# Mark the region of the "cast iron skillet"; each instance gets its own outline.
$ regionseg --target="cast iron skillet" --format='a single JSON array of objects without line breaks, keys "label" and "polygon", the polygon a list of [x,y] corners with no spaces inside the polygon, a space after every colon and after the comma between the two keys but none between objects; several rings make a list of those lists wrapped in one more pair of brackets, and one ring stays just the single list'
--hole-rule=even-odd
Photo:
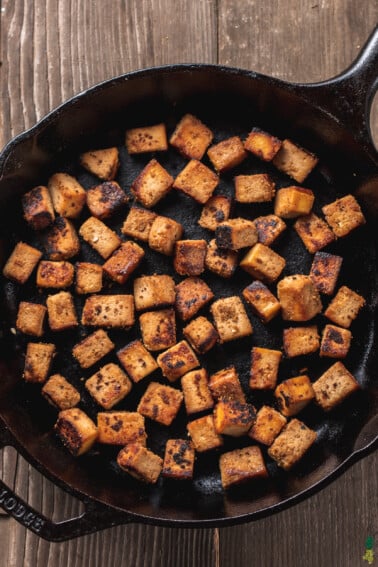
[{"label": "cast iron skillet", "polygon": [[[368,219],[367,225],[330,249],[345,256],[342,278],[367,298],[368,307],[353,328],[354,344],[346,363],[360,381],[361,391],[339,409],[326,416],[312,406],[303,416],[304,421],[317,429],[320,440],[297,467],[287,475],[268,461],[271,480],[255,485],[247,485],[227,494],[222,493],[211,455],[199,461],[197,478],[193,484],[160,482],[156,487],[146,487],[116,472],[112,450],[105,460],[95,452],[76,461],[62,448],[51,432],[52,414],[34,390],[20,380],[21,370],[20,342],[9,332],[18,290],[4,282],[2,289],[2,335],[0,347],[1,380],[0,385],[0,446],[12,445],[35,467],[58,485],[83,501],[86,510],[82,516],[56,524],[31,508],[0,480],[0,505],[24,525],[44,538],[55,541],[68,539],[111,526],[136,521],[160,525],[201,527],[222,526],[249,521],[278,511],[314,493],[347,467],[373,449],[377,439],[377,387],[374,381],[377,358],[376,312],[377,282],[375,255],[378,241],[376,227],[378,212],[378,157],[370,136],[369,115],[372,100],[378,84],[378,27],[352,66],[336,78],[317,84],[291,84],[245,70],[211,65],[180,65],[137,71],[100,84],[73,98],[52,112],[35,126],[9,143],[0,157],[1,254],[6,258],[15,241],[24,235],[19,228],[17,206],[21,194],[38,184],[45,183],[49,174],[68,165],[82,150],[114,144],[122,145],[125,128],[165,120],[170,131],[184,112],[194,112],[214,129],[217,141],[232,133],[244,135],[255,125],[281,137],[289,137],[319,155],[321,164],[308,180],[308,185],[317,191],[318,206],[348,192],[356,193]],[[279,249],[288,256],[288,273],[306,273],[312,260],[299,241],[294,238],[280,242]],[[187,198],[179,208],[172,197],[160,209],[184,222],[190,235],[201,234],[192,222],[197,206]],[[231,362],[238,366],[244,382],[247,378],[248,362],[236,354],[237,348],[226,348],[217,352],[218,367]],[[144,162],[131,160],[123,152],[123,183],[126,187]],[[277,343],[281,325],[267,337],[263,327],[255,320],[254,344]],[[152,443],[154,449],[161,451],[167,433],[158,432]],[[183,166],[177,155],[166,165],[173,174]],[[303,360],[283,370],[284,378],[300,370]],[[271,170],[278,184],[288,184],[289,180]],[[250,166],[256,172],[263,166],[251,157]],[[247,280],[241,274],[235,285],[242,288]],[[322,369],[321,362],[312,361],[317,375]],[[152,269],[164,270],[155,260],[150,259]],[[63,358],[59,364],[69,372],[69,365]],[[232,179],[226,177],[222,187],[226,190]],[[93,182],[81,172],[83,184]],[[252,402],[262,403],[263,399],[250,398]]]}]

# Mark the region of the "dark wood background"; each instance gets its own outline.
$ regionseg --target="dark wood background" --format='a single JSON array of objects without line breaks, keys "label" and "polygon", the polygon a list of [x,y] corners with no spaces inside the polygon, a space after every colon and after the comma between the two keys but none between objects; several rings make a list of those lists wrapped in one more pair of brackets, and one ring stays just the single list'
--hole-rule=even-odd
[{"label": "dark wood background", "polygon": [[[206,62],[240,66],[293,81],[311,82],[327,78],[343,70],[354,58],[378,20],[378,1],[372,0],[172,0],[1,0],[0,147],[16,134],[32,125],[51,109],[72,95],[100,81],[137,68],[179,62]],[[0,567],[45,566],[57,567],[142,566],[183,567],[187,566],[354,567],[368,564],[362,560],[367,535],[377,536],[377,453],[356,464],[326,489],[302,503],[275,516],[248,525],[219,529],[180,530],[139,525],[122,526],[66,543],[46,543],[6,516],[0,515]],[[0,475],[37,509],[56,520],[72,517],[80,511],[80,504],[53,486],[8,448],[0,457]],[[378,112],[376,103],[372,115],[373,135],[378,141]]]}]

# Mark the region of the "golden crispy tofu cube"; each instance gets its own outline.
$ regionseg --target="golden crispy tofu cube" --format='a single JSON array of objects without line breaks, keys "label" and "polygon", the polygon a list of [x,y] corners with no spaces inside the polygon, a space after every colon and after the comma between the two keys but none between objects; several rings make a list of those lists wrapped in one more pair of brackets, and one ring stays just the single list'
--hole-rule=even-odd
[{"label": "golden crispy tofu cube", "polygon": [[174,188],[181,191],[191,197],[200,204],[205,204],[211,197],[219,182],[218,176],[211,170],[201,162],[194,159],[192,159],[177,176],[173,185]]},{"label": "golden crispy tofu cube", "polygon": [[186,321],[193,317],[194,315],[214,298],[214,294],[207,284],[202,279],[195,277],[190,277],[183,280],[178,284],[176,286],[176,294],[175,305],[176,311],[181,320]]},{"label": "golden crispy tofu cube", "polygon": [[109,258],[114,251],[120,246],[122,241],[114,231],[113,231],[102,222],[94,217],[90,217],[82,224],[79,230],[79,233],[85,241],[105,259]]},{"label": "golden crispy tofu cube", "polygon": [[143,313],[140,317],[139,320],[143,343],[148,350],[153,351],[157,351],[169,348],[176,344],[176,326],[175,313],[174,309],[165,309],[161,310],[153,311]]},{"label": "golden crispy tofu cube", "polygon": [[195,450],[199,453],[215,449],[223,445],[223,438],[215,431],[214,419],[212,415],[206,415],[187,424],[187,429],[193,443]]},{"label": "golden crispy tofu cube", "polygon": [[249,251],[240,263],[240,266],[248,273],[257,279],[270,283],[275,282],[281,274],[286,264],[285,259],[270,248],[260,243],[256,243]]},{"label": "golden crispy tofu cube", "polygon": [[282,355],[281,351],[258,347],[253,347],[251,353],[251,364],[249,385],[251,389],[257,389],[261,390],[274,389],[277,382],[278,370]]},{"label": "golden crispy tofu cube", "polygon": [[211,305],[210,310],[214,319],[215,326],[219,335],[221,343],[227,342],[248,336],[252,334],[253,329],[243,304],[238,296],[230,296],[232,297],[223,298],[216,301]]},{"label": "golden crispy tofu cube", "polygon": [[334,234],[325,221],[318,217],[314,213],[298,218],[294,225],[294,228],[308,251],[313,254],[326,246],[335,240]]},{"label": "golden crispy tofu cube", "polygon": [[27,244],[22,242],[18,242],[13,250],[4,267],[2,272],[5,277],[20,284],[24,284],[28,280],[37,264],[42,256],[41,252],[35,248],[30,246]]},{"label": "golden crispy tofu cube", "polygon": [[294,186],[288,186],[290,187],[285,187],[278,190],[275,198],[274,209],[275,215],[287,219],[293,218],[304,215],[308,215],[311,211],[315,198],[314,194],[310,189]]},{"label": "golden crispy tofu cube", "polygon": [[54,208],[57,214],[63,217],[72,218],[77,218],[80,214],[86,202],[87,193],[86,192],[79,182],[73,177],[66,173],[56,173],[49,178],[48,187]]},{"label": "golden crispy tofu cube", "polygon": [[173,278],[167,275],[152,275],[150,276],[142,276],[134,280],[134,300],[136,309],[137,311],[154,308],[160,308],[174,305],[176,296],[175,285]]},{"label": "golden crispy tofu cube", "polygon": [[135,340],[116,352],[120,362],[132,380],[136,383],[138,382],[159,368],[155,360],[139,339]]},{"label": "golden crispy tofu cube", "polygon": [[261,130],[255,127],[250,133],[244,143],[245,149],[264,161],[271,161],[275,156],[281,147],[282,143],[279,139],[266,132]]},{"label": "golden crispy tofu cube", "polygon": [[173,382],[191,370],[197,368],[200,364],[195,354],[189,345],[184,339],[162,353],[157,358],[157,362],[164,376],[171,382]]},{"label": "golden crispy tofu cube", "polygon": [[349,350],[352,338],[351,332],[347,329],[328,324],[323,328],[322,338],[320,348],[320,357],[341,358],[345,358]]},{"label": "golden crispy tofu cube", "polygon": [[81,294],[98,293],[102,288],[102,283],[103,271],[102,266],[93,263],[83,262],[77,262],[76,265],[76,285],[75,289],[76,293]]},{"label": "golden crispy tofu cube", "polygon": [[126,235],[144,242],[148,242],[151,229],[153,223],[157,215],[150,211],[140,208],[135,207],[131,207],[128,215],[125,220],[121,229],[121,232]]},{"label": "golden crispy tofu cube", "polygon": [[347,195],[323,207],[322,210],[325,216],[327,222],[331,227],[336,237],[343,237],[350,233],[353,230],[366,223],[365,218],[357,201],[353,195]]},{"label": "golden crispy tofu cube", "polygon": [[251,305],[252,309],[264,323],[271,321],[281,310],[280,304],[277,299],[263,283],[257,280],[253,282],[242,291],[242,294],[247,303]]},{"label": "golden crispy tofu cube", "polygon": [[38,287],[45,288],[53,288],[60,289],[69,287],[72,284],[74,276],[74,268],[72,264],[66,261],[55,262],[51,261],[41,261],[38,266],[36,278],[36,283]]},{"label": "golden crispy tofu cube", "polygon": [[222,173],[238,165],[247,157],[247,153],[244,148],[242,141],[238,136],[235,136],[222,141],[217,144],[210,147],[207,153],[208,156],[215,169],[220,173]]},{"label": "golden crispy tofu cube", "polygon": [[273,164],[281,171],[285,173],[299,183],[302,183],[314,168],[318,162],[318,158],[310,152],[293,143],[292,141],[285,139],[282,143],[281,147],[273,159]]},{"label": "golden crispy tofu cube", "polygon": [[285,277],[277,283],[277,292],[279,301],[281,305],[282,319],[292,321],[307,321],[311,319],[321,312],[322,306],[319,294],[310,277],[304,275],[298,274]]},{"label": "golden crispy tofu cube", "polygon": [[89,368],[109,353],[115,346],[105,331],[100,329],[85,338],[73,347],[72,352],[73,356],[78,362],[82,368]]},{"label": "golden crispy tofu cube", "polygon": [[85,381],[85,385],[86,389],[97,403],[105,409],[108,410],[112,408],[127,396],[127,395],[131,390],[132,384],[128,377],[119,366],[113,363],[109,363],[101,368],[101,369]]},{"label": "golden crispy tofu cube", "polygon": [[144,207],[149,208],[154,206],[169,193],[172,187],[174,179],[165,168],[160,165],[155,159],[152,159],[133,182],[130,189],[137,199]]},{"label": "golden crispy tofu cube", "polygon": [[337,325],[345,328],[349,328],[352,322],[357,316],[360,310],[366,303],[364,298],[346,286],[341,286],[337,293],[325,311],[325,316]]},{"label": "golden crispy tofu cube", "polygon": [[314,257],[309,275],[312,281],[319,292],[328,295],[333,295],[343,259],[342,257],[324,252],[316,252]]},{"label": "golden crispy tofu cube", "polygon": [[274,393],[281,413],[287,417],[295,415],[308,405],[315,395],[312,386],[310,379],[307,375],[302,375],[300,376],[294,377],[281,382],[276,388]]},{"label": "golden crispy tofu cube", "polygon": [[170,144],[174,147],[185,157],[189,159],[194,159],[201,160],[213,138],[213,135],[210,129],[206,126],[196,117],[190,114],[185,114],[178,124],[170,139]]},{"label": "golden crispy tofu cube", "polygon": [[236,370],[234,366],[230,366],[217,372],[210,377],[209,384],[210,390],[213,397],[216,401],[235,401],[244,404],[247,402]]},{"label": "golden crispy tofu cube", "polygon": [[216,343],[218,339],[218,334],[214,326],[210,322],[209,320],[202,316],[200,316],[189,323],[183,330],[183,334],[196,352],[200,354],[204,354],[210,350]]},{"label": "golden crispy tofu cube", "polygon": [[237,250],[254,245],[257,241],[257,230],[253,221],[241,218],[234,218],[219,224],[215,231],[215,235],[216,243],[219,248],[223,248],[231,250]]},{"label": "golden crispy tofu cube", "polygon": [[157,455],[139,444],[128,444],[119,453],[117,457],[117,463],[121,469],[140,481],[151,484],[156,484],[162,470],[163,460]]},{"label": "golden crispy tofu cube", "polygon": [[204,271],[205,265],[205,260],[207,249],[207,242],[204,240],[178,240],[175,245],[173,264],[175,271],[180,275],[185,276],[198,276]]},{"label": "golden crispy tofu cube", "polygon": [[35,230],[43,230],[53,223],[55,215],[53,206],[48,188],[44,186],[38,186],[22,196],[22,204],[24,217],[28,224]]},{"label": "golden crispy tofu cube", "polygon": [[149,247],[153,250],[168,256],[172,255],[176,241],[180,239],[183,233],[183,228],[181,224],[170,218],[162,216],[157,216],[153,222],[149,233],[148,242]]},{"label": "golden crispy tofu cube", "polygon": [[231,278],[237,268],[238,262],[238,252],[218,247],[214,238],[208,243],[205,261],[205,267],[209,270],[226,279]]},{"label": "golden crispy tofu cube", "polygon": [[320,339],[316,325],[312,325],[314,326],[288,328],[283,330],[283,345],[285,353],[288,358],[292,358],[298,356],[313,353],[319,349]]},{"label": "golden crispy tofu cube", "polygon": [[286,424],[287,422],[286,418],[280,413],[271,407],[269,406],[262,406],[260,410],[258,411],[255,422],[248,434],[251,438],[265,445],[270,446]]},{"label": "golden crispy tofu cube", "polygon": [[25,334],[40,337],[44,334],[44,321],[47,309],[44,305],[29,302],[21,301],[18,308],[16,323],[17,330]]},{"label": "golden crispy tofu cube", "polygon": [[47,256],[51,260],[57,261],[66,260],[78,254],[80,250],[80,242],[74,226],[71,221],[63,217],[57,217],[52,225],[44,236],[44,242],[43,242]]},{"label": "golden crispy tofu cube", "polygon": [[106,181],[98,185],[91,188],[87,191],[87,205],[92,216],[101,220],[111,217],[114,214],[128,201],[128,197],[116,181]]},{"label": "golden crispy tofu cube", "polygon": [[98,442],[113,445],[122,445],[137,444],[142,446],[146,446],[146,441],[147,437],[145,429],[145,421],[143,416],[137,412],[121,411],[110,411],[106,412],[100,412],[97,414]]},{"label": "golden crispy tofu cube", "polygon": [[268,174],[256,174],[252,175],[242,175],[236,176],[234,180],[235,186],[235,200],[240,203],[249,203],[268,202],[273,200],[275,193],[275,184],[269,176]]},{"label": "golden crispy tofu cube", "polygon": [[278,435],[268,450],[269,456],[276,461],[279,466],[285,470],[291,469],[304,455],[315,441],[317,437],[317,433],[306,426],[304,423],[297,419],[292,419],[285,427],[282,432]]},{"label": "golden crispy tofu cube", "polygon": [[81,165],[91,173],[103,180],[107,181],[115,179],[119,166],[119,153],[117,147],[112,147],[110,148],[89,151],[82,154],[81,153],[80,160]]},{"label": "golden crispy tofu cube", "polygon": [[268,478],[268,472],[259,446],[250,446],[240,449],[238,449],[222,454],[219,461],[222,485],[224,489],[256,479],[264,478]]},{"label": "golden crispy tofu cube", "polygon": [[125,284],[133,272],[137,269],[145,254],[144,250],[137,243],[130,241],[129,241],[123,243],[102,266],[103,270],[108,277],[120,284]]},{"label": "golden crispy tofu cube", "polygon": [[161,123],[160,124],[149,126],[130,129],[126,131],[126,146],[129,154],[134,154],[158,151],[164,151],[168,149],[168,145],[165,124]]},{"label": "golden crispy tofu cube", "polygon": [[216,405],[214,409],[214,423],[215,429],[218,434],[224,434],[235,437],[239,437],[246,434],[254,423],[256,416],[255,408],[252,405],[235,401],[225,401],[221,400]]},{"label": "golden crispy tofu cube", "polygon": [[43,383],[48,376],[55,352],[55,345],[50,343],[28,343],[26,351],[23,377],[27,382]]},{"label": "golden crispy tofu cube", "polygon": [[54,374],[47,381],[42,388],[41,393],[51,405],[61,410],[69,409],[75,407],[80,401],[80,394],[76,388],[71,384],[60,374]]},{"label": "golden crispy tofu cube", "polygon": [[325,372],[312,384],[315,395],[315,400],[325,411],[329,411],[346,399],[347,397],[360,388],[359,384],[352,374],[345,367],[342,362],[339,361],[334,364]]},{"label": "golden crispy tofu cube", "polygon": [[78,322],[74,303],[72,294],[66,291],[62,291],[56,294],[48,296],[46,302],[47,306],[49,326],[52,331],[63,331],[78,326]]},{"label": "golden crispy tofu cube", "polygon": [[204,204],[198,224],[203,228],[213,231],[215,231],[218,225],[229,218],[231,206],[231,201],[227,196],[220,195],[213,196]]},{"label": "golden crispy tofu cube", "polygon": [[183,480],[192,479],[194,466],[195,452],[192,444],[189,440],[181,439],[169,439],[166,444],[162,475],[163,477],[178,480]]},{"label": "golden crispy tofu cube", "polygon": [[137,410],[142,415],[151,419],[152,420],[167,426],[171,425],[171,424],[177,415],[183,400],[183,393],[180,391],[169,386],[163,385],[152,381],[148,386],[139,403]]},{"label": "golden crispy tofu cube", "polygon": [[257,217],[254,221],[257,230],[258,236],[258,242],[259,242],[269,247],[283,232],[286,228],[285,222],[280,218],[273,214]]},{"label": "golden crispy tofu cube", "polygon": [[135,322],[133,295],[128,295],[117,294],[115,295],[93,295],[87,298],[84,305],[81,321],[83,325],[104,327],[113,328],[122,328],[127,330],[133,326]]},{"label": "golden crispy tofu cube", "polygon": [[70,408],[59,412],[57,421],[54,427],[64,446],[75,456],[79,456],[89,451],[97,439],[97,428],[93,421],[88,416],[85,412],[78,408]]},{"label": "golden crispy tofu cube", "polygon": [[213,408],[214,402],[209,388],[207,371],[203,368],[197,370],[191,371],[181,377],[181,382],[185,405],[187,414],[189,415]]}]

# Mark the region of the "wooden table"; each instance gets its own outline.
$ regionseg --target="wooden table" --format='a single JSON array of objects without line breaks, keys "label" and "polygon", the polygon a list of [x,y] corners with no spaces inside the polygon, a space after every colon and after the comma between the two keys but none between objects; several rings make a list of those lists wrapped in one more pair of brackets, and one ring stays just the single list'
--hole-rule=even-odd
[{"label": "wooden table", "polygon": [[[72,95],[100,81],[137,68],[179,62],[209,62],[244,67],[289,80],[309,82],[328,78],[343,70],[354,58],[378,19],[378,3],[372,0],[222,0],[39,0],[1,0],[0,147],[20,131],[31,126],[47,112]],[[46,543],[6,516],[0,516],[0,566],[91,567],[121,565],[134,566],[215,566],[354,567],[367,564],[363,560],[366,536],[377,536],[377,457],[376,453],[356,464],[337,480],[318,494],[298,505],[272,517],[242,526],[220,529],[195,530],[162,528],[139,525],[122,526],[66,543]],[[80,505],[41,476],[8,448],[0,458],[0,475],[35,507],[54,519],[68,518],[78,513]],[[378,111],[373,112],[373,133],[378,141]]]}]

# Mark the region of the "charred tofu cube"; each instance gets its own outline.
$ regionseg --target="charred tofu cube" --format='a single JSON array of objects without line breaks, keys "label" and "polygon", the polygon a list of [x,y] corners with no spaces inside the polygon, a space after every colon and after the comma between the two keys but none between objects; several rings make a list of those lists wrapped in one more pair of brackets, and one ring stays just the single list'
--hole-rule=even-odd
[{"label": "charred tofu cube", "polygon": [[238,375],[234,366],[230,366],[217,372],[210,377],[209,384],[210,390],[214,399],[217,401],[235,401],[243,404],[247,403],[245,397]]},{"label": "charred tofu cube", "polygon": [[23,377],[27,382],[44,383],[49,373],[55,353],[55,345],[48,343],[28,343],[26,351]]},{"label": "charred tofu cube", "polygon": [[263,283],[259,281],[254,281],[242,291],[242,294],[247,303],[251,305],[252,309],[264,323],[267,323],[273,319],[280,311],[280,304],[277,299]]},{"label": "charred tofu cube", "polygon": [[286,228],[286,224],[282,219],[275,215],[269,215],[257,217],[254,221],[257,230],[258,236],[258,242],[259,242],[267,246],[269,246],[283,233]]},{"label": "charred tofu cube", "polygon": [[103,265],[103,270],[108,277],[114,281],[122,285],[125,284],[133,272],[137,269],[145,254],[144,250],[137,244],[131,241],[128,241],[121,244],[121,245]]},{"label": "charred tofu cube", "polygon": [[275,156],[279,150],[282,144],[281,140],[262,130],[254,128],[250,133],[244,143],[245,149],[264,161],[271,161]]},{"label": "charred tofu cube", "polygon": [[335,240],[335,237],[332,231],[324,220],[320,218],[313,213],[311,213],[298,219],[294,224],[294,228],[308,251],[313,254],[320,250]]},{"label": "charred tofu cube", "polygon": [[66,260],[78,254],[80,250],[80,242],[74,226],[71,221],[63,217],[57,217],[52,225],[44,237],[44,245],[46,253],[50,260],[57,261]]},{"label": "charred tofu cube", "polygon": [[72,352],[73,356],[78,362],[82,368],[89,368],[113,350],[114,344],[104,330],[100,329],[86,337],[80,342],[73,347]]},{"label": "charred tofu cube", "polygon": [[270,248],[260,243],[256,243],[241,261],[240,266],[248,273],[257,279],[270,283],[275,282],[281,274],[286,264],[285,259]]},{"label": "charred tofu cube", "polygon": [[41,393],[50,404],[61,410],[69,409],[75,407],[80,401],[80,394],[76,388],[71,384],[60,374],[54,374],[47,381],[42,388]]},{"label": "charred tofu cube", "polygon": [[329,411],[346,399],[347,397],[360,388],[359,383],[340,361],[338,361],[330,367],[327,371],[322,374],[318,380],[313,383],[313,387],[315,394],[315,400],[325,411]]},{"label": "charred tofu cube", "polygon": [[131,237],[144,242],[148,242],[151,229],[153,223],[157,215],[150,211],[140,208],[135,207],[131,207],[129,213],[124,222],[121,231],[124,234]]},{"label": "charred tofu cube", "polygon": [[221,195],[216,195],[212,197],[204,204],[198,224],[203,228],[213,231],[215,231],[218,225],[222,222],[228,220],[230,213],[231,205],[231,201],[228,197]]},{"label": "charred tofu cube", "polygon": [[143,313],[140,317],[139,320],[143,343],[148,350],[153,351],[157,351],[169,348],[176,344],[176,326],[175,313],[173,309],[163,309],[165,310],[160,310]]},{"label": "charred tofu cube", "polygon": [[215,431],[214,419],[212,415],[206,415],[187,424],[187,429],[193,443],[196,452],[200,453],[221,447],[223,444],[223,438]]},{"label": "charred tofu cube", "polygon": [[22,242],[18,242],[7,261],[3,269],[3,275],[7,278],[20,284],[24,284],[28,280],[37,264],[42,256],[41,252],[35,248],[30,246],[27,244]]},{"label": "charred tofu cube", "polygon": [[238,296],[230,296],[232,297],[223,298],[216,301],[211,305],[210,310],[214,319],[215,326],[219,335],[221,343],[227,342],[248,336],[252,334],[253,329],[242,302]]},{"label": "charred tofu cube", "polygon": [[268,174],[255,174],[253,175],[242,175],[236,176],[234,180],[235,186],[235,200],[240,203],[255,203],[272,201],[275,194],[275,184],[271,179]]},{"label": "charred tofu cube", "polygon": [[346,286],[341,286],[337,293],[325,311],[325,316],[337,325],[345,328],[349,328],[352,322],[357,316],[360,310],[365,304],[365,299],[361,296]]},{"label": "charred tofu cube", "polygon": [[22,204],[24,217],[28,224],[35,230],[42,230],[50,226],[54,222],[55,215],[53,206],[48,188],[43,186],[37,186],[22,197]]},{"label": "charred tofu cube", "polygon": [[130,189],[137,199],[144,207],[149,208],[154,206],[169,193],[172,187],[174,179],[165,168],[160,165],[155,159],[152,159],[133,182]]},{"label": "charred tofu cube", "polygon": [[175,245],[174,258],[173,263],[175,271],[180,275],[185,276],[198,276],[204,271],[205,265],[205,260],[207,248],[207,244],[205,240],[178,240]]},{"label": "charred tofu cube", "polygon": [[292,358],[297,356],[304,355],[316,352],[319,349],[320,339],[316,325],[305,327],[296,327],[284,329],[283,334],[283,345],[285,353],[288,358]]},{"label": "charred tofu cube", "polygon": [[281,361],[282,355],[281,351],[258,347],[253,347],[251,353],[251,364],[249,385],[251,389],[266,390],[273,389],[276,387],[279,365]]},{"label": "charred tofu cube", "polygon": [[48,187],[54,208],[57,214],[63,217],[72,218],[77,218],[80,214],[86,202],[86,192],[79,182],[73,177],[65,173],[56,173],[48,180]]},{"label": "charred tofu cube", "polygon": [[257,241],[257,230],[253,221],[251,221],[241,218],[234,218],[219,224],[215,231],[215,235],[216,243],[219,248],[225,248],[231,250],[237,250],[254,245]]},{"label": "charred tofu cube", "polygon": [[279,466],[285,470],[291,469],[304,455],[315,441],[317,437],[317,433],[309,428],[302,422],[297,419],[292,419],[285,427],[282,432],[278,435],[271,446],[268,450],[268,453],[271,458],[276,461]]},{"label": "charred tofu cube", "polygon": [[256,479],[267,478],[268,472],[259,446],[250,446],[240,449],[238,449],[222,454],[219,461],[222,485],[224,489]]},{"label": "charred tofu cube", "polygon": [[298,376],[288,379],[280,383],[276,388],[274,393],[281,413],[287,417],[295,415],[298,413],[311,402],[315,395],[309,377],[305,375]]},{"label": "charred tofu cube", "polygon": [[204,368],[192,371],[191,371],[181,377],[181,382],[185,405],[187,414],[191,415],[192,414],[211,409],[213,407],[214,403],[209,387],[207,372]]},{"label": "charred tofu cube", "polygon": [[156,370],[157,370],[158,366],[155,360],[139,339],[135,340],[116,352],[120,362],[132,380],[136,383],[138,382]]},{"label": "charred tofu cube", "polygon": [[85,412],[78,408],[70,408],[59,412],[57,421],[54,427],[64,446],[70,451],[73,456],[79,456],[89,451],[97,439],[97,428],[93,421],[88,416]]},{"label": "charred tofu cube", "polygon": [[139,444],[128,444],[119,453],[117,457],[117,463],[121,469],[140,481],[151,484],[156,484],[162,470],[163,460],[157,455]]},{"label": "charred tofu cube", "polygon": [[68,292],[63,291],[56,294],[48,296],[46,302],[47,306],[49,326],[52,331],[63,331],[77,326],[78,322],[75,308],[72,294]]},{"label": "charred tofu cube", "polygon": [[209,287],[202,279],[194,277],[183,279],[176,287],[176,294],[175,305],[176,311],[181,320],[186,321],[193,317],[195,314],[213,299],[214,295],[212,291]]},{"label": "charred tofu cube", "polygon": [[116,181],[107,181],[91,188],[87,192],[87,205],[92,216],[101,220],[111,217],[114,214],[126,203],[128,199],[125,193]]},{"label": "charred tofu cube", "polygon": [[315,198],[313,193],[310,189],[294,186],[290,186],[279,189],[277,192],[274,205],[274,213],[279,217],[287,219],[309,214],[312,208]]},{"label": "charred tofu cube", "polygon": [[136,310],[141,311],[141,310],[166,307],[174,305],[176,296],[175,285],[173,278],[167,275],[153,275],[149,276],[144,276],[134,279],[134,299]]},{"label": "charred tofu cube", "polygon": [[273,159],[273,164],[281,171],[285,173],[299,183],[302,183],[317,164],[318,159],[315,155],[295,144],[286,138],[282,143],[281,147]]},{"label": "charred tofu cube", "polygon": [[257,412],[256,420],[248,435],[256,441],[265,445],[270,446],[286,424],[287,420],[283,415],[271,407],[269,406],[264,406]]},{"label": "charred tofu cube", "polygon": [[254,423],[256,416],[255,410],[252,405],[235,401],[219,401],[214,408],[214,423],[215,429],[218,434],[223,434],[235,437],[239,437],[246,434]]},{"label": "charred tofu cube", "polygon": [[76,285],[75,289],[76,293],[81,294],[98,293],[102,288],[102,283],[103,273],[102,266],[93,263],[81,262],[77,262],[76,265]]},{"label": "charred tofu cube", "polygon": [[139,403],[137,410],[140,414],[151,419],[152,420],[169,427],[177,415],[183,400],[183,393],[180,391],[169,386],[163,385],[152,381],[148,386]]},{"label": "charred tofu cube", "polygon": [[277,283],[277,291],[278,297],[281,307],[282,316],[284,320],[295,321],[307,321],[311,319],[321,312],[322,306],[319,294],[310,277],[304,275],[298,274],[285,277]]},{"label": "charred tofu cube", "polygon": [[157,362],[164,376],[172,383],[182,376],[192,370],[200,366],[200,364],[195,354],[189,345],[184,339],[178,343],[162,353],[157,358]]},{"label": "charred tofu cube", "polygon": [[146,441],[147,437],[145,429],[145,421],[143,416],[137,412],[121,411],[111,411],[107,412],[101,412],[97,413],[98,442],[113,445],[122,445],[137,444],[141,446],[146,446]]},{"label": "charred tofu cube", "polygon": [[149,247],[153,250],[168,256],[173,254],[175,244],[181,237],[183,233],[183,228],[181,224],[170,218],[162,216],[157,216],[153,222],[149,233],[148,242]]},{"label": "charred tofu cube", "polygon": [[174,182],[173,187],[191,197],[200,204],[205,204],[211,197],[219,182],[218,176],[211,170],[201,162],[193,159],[185,166],[183,170],[179,173]]},{"label": "charred tofu cube", "polygon": [[218,339],[218,334],[214,326],[210,322],[209,320],[202,316],[200,316],[189,323],[183,330],[183,334],[196,352],[200,354],[204,354],[210,350],[216,343]]},{"label": "charred tofu cube", "polygon": [[218,247],[214,238],[208,243],[205,261],[205,267],[209,270],[226,279],[231,278],[237,268],[238,262],[238,252]]},{"label": "charred tofu cube", "polygon": [[38,266],[36,278],[36,283],[39,288],[53,288],[60,289],[69,287],[72,284],[74,276],[74,268],[71,263],[64,261],[57,262],[49,261],[41,261]]},{"label": "charred tofu cube", "polygon": [[170,139],[170,144],[174,147],[185,157],[189,159],[195,159],[200,160],[204,155],[213,138],[213,134],[210,129],[206,126],[196,117],[190,114],[185,114],[178,124]]},{"label": "charred tofu cube", "polygon": [[208,156],[215,169],[220,173],[222,173],[238,165],[247,157],[247,153],[244,148],[242,141],[238,136],[235,136],[222,141],[217,144],[210,147],[207,153]]},{"label": "charred tofu cube", "polygon": [[44,321],[47,309],[44,305],[23,301],[19,304],[16,322],[16,329],[24,334],[40,337],[44,334]]},{"label": "charred tofu cube", "polygon": [[103,367],[85,382],[85,387],[97,404],[108,410],[125,398],[132,388],[132,384],[127,375],[123,372],[119,366],[113,363],[109,363]]},{"label": "charred tofu cube", "polygon": [[130,129],[126,131],[126,147],[129,154],[134,154],[158,151],[164,151],[168,149],[168,145],[165,124],[161,123],[160,124],[149,126]]},{"label": "charred tofu cube", "polygon": [[90,217],[82,224],[79,230],[79,233],[85,241],[105,259],[109,258],[114,251],[121,245],[121,240],[115,232],[113,231],[102,222],[94,217]]},{"label": "charred tofu cube", "polygon": [[309,275],[312,281],[319,292],[328,295],[332,295],[334,292],[336,284],[342,263],[342,257],[324,252],[316,252],[314,257]]},{"label": "charred tofu cube", "polygon": [[84,305],[81,321],[83,325],[104,327],[113,328],[122,328],[127,330],[133,326],[135,322],[133,295],[124,295],[93,295],[87,298]]},{"label": "charred tofu cube", "polygon": [[365,218],[357,201],[353,195],[347,195],[323,207],[322,210],[325,216],[327,222],[330,226],[336,237],[343,237],[350,233],[353,230],[362,225],[366,222]]},{"label": "charred tofu cube", "polygon": [[178,480],[184,480],[191,479],[193,476],[195,453],[192,443],[190,441],[183,439],[169,439],[166,444],[162,475],[163,477]]},{"label": "charred tofu cube", "polygon": [[320,348],[320,357],[341,358],[345,358],[348,353],[350,347],[352,336],[351,332],[347,329],[328,324],[323,330]]},{"label": "charred tofu cube", "polygon": [[113,180],[116,176],[119,166],[119,153],[116,147],[109,148],[89,151],[80,155],[80,164],[88,171],[101,179],[106,181]]}]

